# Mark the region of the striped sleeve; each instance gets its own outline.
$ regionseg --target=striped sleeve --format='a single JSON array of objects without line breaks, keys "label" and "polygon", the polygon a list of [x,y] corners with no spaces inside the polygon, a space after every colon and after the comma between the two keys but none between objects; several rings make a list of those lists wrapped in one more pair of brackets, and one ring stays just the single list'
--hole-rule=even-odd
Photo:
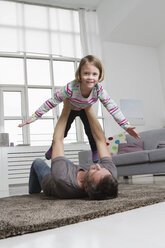
[{"label": "striped sleeve", "polygon": [[73,95],[72,94],[71,84],[69,83],[62,88],[54,92],[54,96],[51,98],[47,100],[36,110],[34,114],[32,114],[32,118],[33,120],[37,120],[38,118],[42,117],[42,115],[46,113],[50,110],[55,107],[60,103],[62,102],[67,98],[69,98]]},{"label": "striped sleeve", "polygon": [[102,86],[99,86],[97,92],[98,98],[99,98],[101,102],[107,110],[113,117],[120,127],[121,127],[126,130],[127,128],[131,126],[129,122],[125,117],[121,111],[120,109],[115,102],[108,94],[103,88]]}]

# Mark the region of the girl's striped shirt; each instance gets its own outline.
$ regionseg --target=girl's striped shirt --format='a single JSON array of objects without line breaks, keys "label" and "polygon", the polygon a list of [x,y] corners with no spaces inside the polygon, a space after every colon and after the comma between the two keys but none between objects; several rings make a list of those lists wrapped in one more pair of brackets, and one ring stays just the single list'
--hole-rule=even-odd
[{"label": "girl's striped shirt", "polygon": [[71,103],[71,104],[75,106],[75,110],[79,111],[90,105],[93,105],[99,99],[104,106],[107,110],[113,117],[118,124],[123,128],[126,130],[130,125],[130,124],[114,101],[113,100],[103,88],[100,83],[97,83],[93,89],[91,91],[90,95],[86,98],[81,95],[80,84],[78,81],[74,80],[55,92],[54,91],[54,96],[43,103],[35,112],[32,116],[32,119],[35,120],[39,118],[44,114],[48,112],[51,109],[55,107],[60,103],[64,101],[67,97]]}]

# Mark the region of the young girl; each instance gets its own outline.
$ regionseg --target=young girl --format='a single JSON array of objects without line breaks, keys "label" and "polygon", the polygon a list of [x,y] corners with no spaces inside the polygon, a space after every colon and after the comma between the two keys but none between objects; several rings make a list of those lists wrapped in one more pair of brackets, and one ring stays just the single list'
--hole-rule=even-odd
[{"label": "young girl", "polygon": [[[64,137],[66,137],[72,123],[77,116],[79,116],[83,123],[85,130],[85,132],[88,137],[92,152],[92,158],[94,163],[98,162],[99,158],[95,141],[93,137],[87,117],[84,108],[95,103],[99,99],[104,106],[113,117],[118,124],[124,129],[132,136],[139,139],[139,134],[135,131],[135,127],[131,127],[129,122],[126,119],[115,102],[114,102],[103,88],[100,83],[104,78],[104,70],[101,61],[96,57],[92,55],[89,55],[81,59],[80,63],[75,75],[76,79],[69,83],[59,90],[55,92],[53,98],[48,99],[39,109],[35,111],[35,112],[30,119],[19,125],[19,127],[23,127],[24,125],[29,124],[33,122],[39,118],[48,111],[56,106],[67,98],[68,98],[73,106],[73,108],[69,116],[65,131]],[[51,159],[51,146],[45,155],[47,159]]]}]

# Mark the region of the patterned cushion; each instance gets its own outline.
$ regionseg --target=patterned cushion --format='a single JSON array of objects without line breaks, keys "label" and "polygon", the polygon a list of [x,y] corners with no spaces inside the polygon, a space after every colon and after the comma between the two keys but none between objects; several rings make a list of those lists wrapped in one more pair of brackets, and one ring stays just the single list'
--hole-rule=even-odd
[{"label": "patterned cushion", "polygon": [[120,133],[120,134],[115,135],[111,137],[108,137],[106,140],[107,145],[110,153],[111,155],[112,156],[117,154],[118,152],[118,145],[121,143],[127,143],[126,140],[125,134],[124,133]]}]

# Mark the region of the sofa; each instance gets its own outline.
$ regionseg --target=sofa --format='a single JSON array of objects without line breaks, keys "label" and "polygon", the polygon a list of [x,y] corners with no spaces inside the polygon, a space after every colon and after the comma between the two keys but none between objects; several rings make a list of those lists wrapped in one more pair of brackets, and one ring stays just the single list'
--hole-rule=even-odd
[{"label": "sofa", "polygon": [[[119,154],[112,156],[113,161],[115,164],[117,168],[118,174],[118,176],[127,176],[147,174],[156,174],[165,173],[165,128],[160,128],[162,129],[157,129],[140,132],[140,134],[141,138],[137,140],[131,136],[130,135],[126,135],[126,143],[129,145],[135,144],[139,142],[144,141],[144,149],[139,151],[120,154]],[[89,151],[83,151],[79,152],[79,163],[82,164],[86,163],[90,164],[94,163],[92,161],[91,151],[87,150]]]}]

